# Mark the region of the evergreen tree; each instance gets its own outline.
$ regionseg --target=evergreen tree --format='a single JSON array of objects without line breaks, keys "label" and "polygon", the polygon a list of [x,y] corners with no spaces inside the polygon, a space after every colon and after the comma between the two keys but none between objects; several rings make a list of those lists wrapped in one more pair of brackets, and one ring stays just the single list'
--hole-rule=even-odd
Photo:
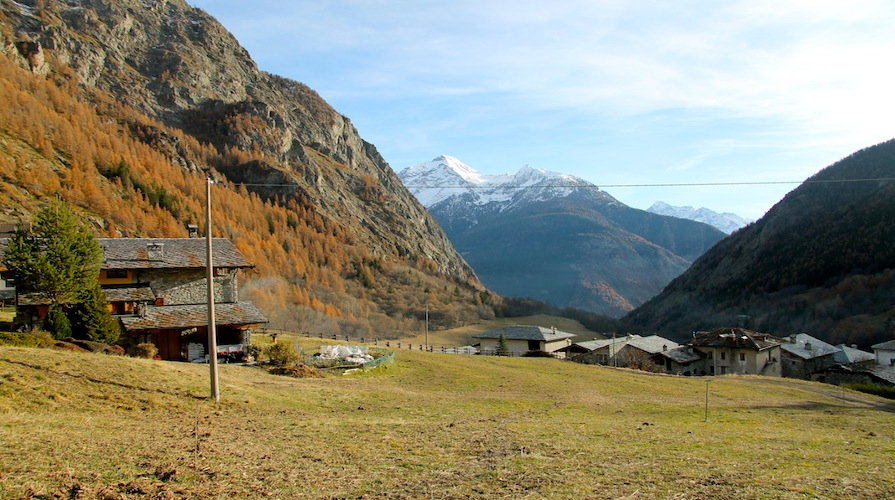
[{"label": "evergreen tree", "polygon": [[72,336],[72,328],[69,320],[65,313],[62,306],[58,304],[54,304],[49,309],[45,325],[45,329],[52,334],[57,339],[64,339]]},{"label": "evergreen tree", "polygon": [[26,294],[39,301],[53,305],[73,304],[79,302],[80,297],[96,285],[103,256],[103,252],[96,238],[85,223],[62,200],[56,199],[34,214],[30,232],[20,225],[8,244],[3,261],[13,276],[19,293]]},{"label": "evergreen tree", "polygon": [[93,287],[85,291],[81,301],[73,309],[77,325],[75,332],[77,337],[93,341],[112,344],[117,341],[121,333],[121,329],[116,319],[112,317],[108,309],[108,302],[98,282]]},{"label": "evergreen tree", "polygon": [[501,356],[506,356],[509,354],[509,350],[507,340],[504,333],[500,333],[498,340],[496,355]]}]

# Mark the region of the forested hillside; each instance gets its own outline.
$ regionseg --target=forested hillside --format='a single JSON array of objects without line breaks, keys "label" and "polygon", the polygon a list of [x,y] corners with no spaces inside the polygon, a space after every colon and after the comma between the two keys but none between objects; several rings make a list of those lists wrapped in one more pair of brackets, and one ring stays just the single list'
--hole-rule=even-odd
[{"label": "forested hillside", "polygon": [[855,153],[818,173],[789,194],[760,220],[720,242],[656,297],[624,318],[629,328],[657,331],[681,338],[696,330],[728,326],[746,322],[751,329],[782,335],[805,332],[833,343],[856,343],[865,346],[895,337],[895,201],[895,139]]},{"label": "forested hillside", "polygon": [[[241,49],[212,18],[182,2],[82,2],[75,9],[64,2],[16,3],[3,0],[0,15],[0,114],[0,221],[22,221],[50,198],[59,197],[87,218],[100,236],[184,237],[187,223],[198,224],[204,233],[205,169],[216,182],[212,189],[214,235],[229,237],[256,267],[242,280],[244,296],[256,302],[271,318],[274,326],[372,336],[394,336],[419,331],[428,304],[432,326],[451,326],[493,314],[493,301],[426,212],[414,201],[371,145],[360,140],[351,124],[303,85],[257,71],[245,53],[241,68],[186,65],[169,69],[126,52],[126,42],[136,47],[154,35],[165,39],[181,60]],[[203,87],[202,82],[227,73],[243,91],[228,99]],[[171,16],[198,18],[205,32],[179,38],[170,34]]]}]

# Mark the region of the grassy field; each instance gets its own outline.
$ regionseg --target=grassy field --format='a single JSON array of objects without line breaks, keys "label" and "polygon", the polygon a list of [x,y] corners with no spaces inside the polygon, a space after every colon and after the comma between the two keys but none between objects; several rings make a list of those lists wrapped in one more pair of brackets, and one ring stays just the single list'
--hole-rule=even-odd
[{"label": "grassy field", "polygon": [[[208,366],[36,349],[0,347],[0,497],[81,498],[265,497],[296,498],[895,498],[895,409],[890,401],[825,385],[759,377],[717,377],[709,383],[709,419],[705,421],[705,380],[665,376],[537,358],[501,358],[400,351],[392,368],[320,379],[294,379],[270,375],[256,368],[221,365],[221,404],[208,401]],[[295,339],[307,353],[320,345],[317,339]]]}]

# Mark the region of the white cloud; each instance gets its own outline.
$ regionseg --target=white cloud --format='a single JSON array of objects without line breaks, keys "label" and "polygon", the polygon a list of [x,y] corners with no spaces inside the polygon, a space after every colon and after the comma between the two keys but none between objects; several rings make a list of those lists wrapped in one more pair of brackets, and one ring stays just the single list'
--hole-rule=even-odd
[{"label": "white cloud", "polygon": [[[549,169],[562,170],[587,158],[631,159],[626,173],[660,181],[660,175],[752,175],[758,178],[803,177],[852,151],[895,136],[895,72],[890,69],[895,47],[895,1],[825,0],[660,1],[510,0],[335,0],[311,2],[193,0],[219,18],[251,52],[263,69],[306,82],[374,138],[378,148],[397,169],[442,153],[460,155],[450,147],[474,151],[483,135],[493,139],[489,159],[500,144],[531,143],[533,135],[556,134],[545,142],[552,148]],[[509,162],[535,163],[508,150],[504,153]],[[460,157],[482,171],[490,166]]]}]

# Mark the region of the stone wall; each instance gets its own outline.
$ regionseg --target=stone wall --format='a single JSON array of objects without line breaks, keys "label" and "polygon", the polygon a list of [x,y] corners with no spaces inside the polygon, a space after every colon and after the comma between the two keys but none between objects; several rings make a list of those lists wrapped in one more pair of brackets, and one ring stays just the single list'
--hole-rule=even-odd
[{"label": "stone wall", "polygon": [[[164,305],[181,305],[205,303],[207,299],[207,283],[205,270],[142,270],[138,277],[138,283],[149,283],[156,296],[164,299]],[[220,276],[214,276],[215,303],[230,303],[238,301],[237,270],[231,270]]]}]

